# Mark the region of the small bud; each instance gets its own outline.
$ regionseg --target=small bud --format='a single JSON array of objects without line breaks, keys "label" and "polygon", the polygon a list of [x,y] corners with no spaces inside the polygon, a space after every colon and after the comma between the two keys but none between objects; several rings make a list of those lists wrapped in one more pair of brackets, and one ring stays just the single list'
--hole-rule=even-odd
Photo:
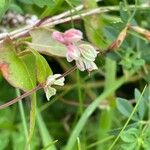
[{"label": "small bud", "polygon": [[127,25],[120,33],[115,41],[110,45],[108,49],[111,50],[113,50],[119,48],[122,43],[124,40],[126,36],[128,27]]}]

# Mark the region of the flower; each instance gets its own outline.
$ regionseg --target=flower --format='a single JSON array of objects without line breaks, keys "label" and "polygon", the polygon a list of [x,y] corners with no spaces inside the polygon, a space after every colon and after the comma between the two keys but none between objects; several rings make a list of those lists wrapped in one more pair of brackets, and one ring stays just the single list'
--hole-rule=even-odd
[{"label": "flower", "polygon": [[98,53],[92,45],[85,43],[87,44],[82,44],[78,43],[83,37],[83,35],[81,31],[74,29],[70,29],[63,33],[58,31],[54,31],[52,35],[52,38],[58,41],[66,46],[67,50],[66,57],[68,62],[75,60],[76,62],[77,67],[82,71],[86,70],[91,71],[97,69],[97,67],[95,63],[94,64],[95,58],[96,58]]},{"label": "flower", "polygon": [[58,31],[54,31],[52,34],[52,38],[60,42],[61,43],[66,45],[66,46],[71,44],[72,43],[80,41],[83,37],[83,35],[81,31],[74,29],[71,29],[67,30],[67,31],[63,33]]},{"label": "flower", "polygon": [[94,62],[96,58],[98,53],[93,46],[92,46],[88,44],[80,44],[78,48],[79,48],[80,54],[80,58],[76,60],[76,64],[78,68],[82,71],[88,70],[89,71],[95,70],[99,68],[97,66]]},{"label": "flower", "polygon": [[55,85],[63,86],[64,84],[65,78],[60,76],[62,75],[60,74],[56,74],[54,75],[50,75],[47,79],[46,84],[44,88],[44,92],[45,90],[47,100],[49,100],[51,97],[52,96],[56,94],[56,89],[50,86]]}]

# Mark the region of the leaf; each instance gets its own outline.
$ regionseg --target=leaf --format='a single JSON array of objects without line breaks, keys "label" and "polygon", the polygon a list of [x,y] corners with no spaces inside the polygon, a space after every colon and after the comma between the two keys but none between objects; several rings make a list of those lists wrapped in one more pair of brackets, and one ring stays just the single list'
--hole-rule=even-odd
[{"label": "leaf", "polygon": [[128,10],[127,9],[124,3],[122,2],[120,2],[120,16],[123,22],[126,24],[128,20],[129,16]]},{"label": "leaf", "polygon": [[133,143],[126,144],[122,144],[121,147],[122,149],[120,150],[139,150],[137,147],[137,142],[133,142]]},{"label": "leaf", "polygon": [[[121,114],[122,114],[126,117],[129,117],[132,111],[133,111],[133,107],[132,106],[128,101],[128,100],[122,98],[118,98],[117,101],[117,108]],[[131,118],[134,120],[138,120],[138,119],[135,115]]]},{"label": "leaf", "polygon": [[[108,134],[112,135],[116,135],[115,136],[119,134],[122,129],[122,126],[121,128],[117,128],[112,130],[108,132]],[[138,126],[139,125],[138,122],[134,122],[136,123],[129,124],[126,128],[125,130],[132,128],[134,128]]]},{"label": "leaf", "polygon": [[28,90],[32,89],[34,86],[31,82],[30,75],[28,71],[27,67],[23,61],[18,57],[15,51],[15,49],[12,42],[8,37],[0,46],[0,69],[4,77],[9,83],[15,87],[19,88],[25,91]]},{"label": "leaf", "polygon": [[66,57],[67,48],[64,45],[53,39],[52,39],[51,35],[54,30],[50,30],[45,28],[36,28],[31,31],[30,30],[30,34],[32,38],[32,43],[28,43],[30,47],[36,50],[41,53],[48,55],[53,55],[61,57]]},{"label": "leaf", "polygon": [[121,138],[124,142],[128,143],[132,143],[132,142],[136,141],[137,137],[138,139],[139,130],[135,128],[132,128],[128,130],[123,132],[121,136]]},{"label": "leaf", "polygon": [[48,76],[53,74],[51,69],[45,58],[36,51],[32,49],[31,50],[31,51],[34,55],[36,58],[36,70],[37,80],[40,84],[41,83],[45,82]]},{"label": "leaf", "polygon": [[[85,29],[88,40],[99,48],[102,49],[106,49],[108,45],[108,38],[107,40],[104,32],[104,29],[106,25],[103,21],[102,16],[103,15],[99,15],[95,14],[96,15],[87,16],[83,18]],[[83,0],[84,6],[88,11],[88,9],[97,8],[97,4],[96,0],[90,1],[92,0]]]},{"label": "leaf", "polygon": [[[142,97],[139,103],[137,110],[138,114],[140,119],[142,120],[144,116],[146,110],[145,109],[145,102],[143,97]],[[141,95],[140,91],[137,89],[135,89],[134,94],[136,102],[138,101]]]},{"label": "leaf", "polygon": [[30,80],[31,78],[34,85],[35,87],[36,83],[36,61],[35,57],[32,53],[28,51],[29,52],[21,53],[23,54],[19,55],[19,59],[20,57],[21,59],[25,64],[27,67],[28,71],[30,75]]},{"label": "leaf", "polygon": [[5,12],[8,8],[10,1],[11,0],[0,0],[0,22]]}]

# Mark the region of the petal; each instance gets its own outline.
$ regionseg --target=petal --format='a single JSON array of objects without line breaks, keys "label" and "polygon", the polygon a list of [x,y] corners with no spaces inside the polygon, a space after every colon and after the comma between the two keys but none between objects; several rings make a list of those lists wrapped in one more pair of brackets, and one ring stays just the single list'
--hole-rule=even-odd
[{"label": "petal", "polygon": [[63,86],[64,84],[65,78],[63,77],[59,78],[61,79],[55,80],[54,85],[56,85]]},{"label": "petal", "polygon": [[85,59],[83,59],[84,64],[86,69],[89,71],[95,70],[99,68],[97,66],[93,61],[89,61]]},{"label": "petal", "polygon": [[[47,81],[46,81],[46,86],[51,86],[51,85],[54,85],[54,84],[57,85],[57,82],[56,81],[57,81],[57,78],[61,76],[61,74],[54,74],[54,75],[51,75],[47,78]],[[61,79],[62,78],[58,79],[59,81],[58,81],[58,84]],[[63,80],[62,80],[63,81]],[[55,83],[56,83],[56,84]]]},{"label": "petal", "polygon": [[74,42],[80,41],[83,37],[83,33],[79,30],[74,29],[70,29],[68,30],[64,33],[64,37],[65,41],[70,43],[71,41],[71,43]]},{"label": "petal", "polygon": [[64,44],[65,42],[65,40],[63,36],[63,33],[62,33],[58,31],[54,31],[52,34],[52,38],[58,41],[59,42]]},{"label": "petal", "polygon": [[80,51],[79,51],[78,47],[72,44],[68,45],[67,48],[68,50],[66,56],[67,57],[67,61],[70,62],[73,60],[75,60],[79,59],[80,55]]},{"label": "petal", "polygon": [[45,88],[44,89],[46,96],[47,100],[49,101],[52,96],[56,94],[56,89],[49,86],[48,86]]},{"label": "petal", "polygon": [[94,61],[97,56],[98,53],[92,45],[86,44],[80,44],[79,47],[81,54],[83,57],[84,58],[90,61]]},{"label": "petal", "polygon": [[78,69],[82,71],[85,71],[85,67],[82,59],[81,58],[77,60],[76,59],[76,64]]}]

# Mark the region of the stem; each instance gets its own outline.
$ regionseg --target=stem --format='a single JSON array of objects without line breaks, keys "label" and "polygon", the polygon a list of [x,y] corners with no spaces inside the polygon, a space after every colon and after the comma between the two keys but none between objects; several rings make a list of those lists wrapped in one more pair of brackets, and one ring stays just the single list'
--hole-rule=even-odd
[{"label": "stem", "polygon": [[81,115],[83,111],[83,102],[81,90],[80,76],[80,73],[78,69],[77,72],[77,85],[78,93],[79,105],[79,109]]},{"label": "stem", "polygon": [[22,99],[32,94],[32,93],[37,91],[43,88],[43,86],[44,85],[40,84],[38,86],[29,91],[18,97],[17,97],[14,99],[2,105],[0,105],[0,110],[5,108],[11,105],[12,105],[17,102],[21,99]]},{"label": "stem", "polygon": [[102,100],[103,100],[115,91],[130,77],[136,72],[132,72],[134,71],[130,72],[128,78],[125,76],[124,76],[117,81],[116,80],[116,84],[112,87],[109,87],[111,88],[105,91],[101,94],[86,108],[78,122],[72,132],[69,139],[67,144],[65,150],[72,150],[76,141],[76,139],[79,135],[86,123],[91,114],[92,114],[99,105]]},{"label": "stem", "polygon": [[[25,114],[22,102],[22,100],[20,100],[19,102],[18,100],[19,109],[20,113],[23,126],[24,130],[24,133],[26,141],[27,143],[28,136],[28,132],[27,125],[25,117]],[[20,95],[20,93],[19,89],[16,89],[16,94],[19,98]],[[30,145],[28,149],[30,150]]]},{"label": "stem", "polygon": [[[82,13],[78,15],[74,15],[70,17],[71,16],[68,15],[70,15],[71,11],[67,12],[64,12],[64,15],[63,13],[48,19],[42,23],[40,23],[41,25],[39,26],[45,27],[49,26],[49,27],[59,24],[67,22],[72,20],[73,18],[73,20],[80,19],[82,17],[91,15],[96,14],[108,12],[113,11],[118,11],[120,10],[119,6],[107,6],[103,7],[92,9],[86,12]],[[36,24],[28,26],[25,27],[18,30],[12,31],[14,32],[0,34],[0,43],[2,43],[4,38],[7,36],[9,36],[12,38],[10,39],[15,39],[20,37],[24,37],[25,34],[26,36],[28,32],[37,24],[38,24],[36,21]],[[149,5],[147,4],[142,4],[144,5],[136,6],[137,9],[141,9],[146,10],[144,9],[149,9]],[[83,5],[82,5],[75,8],[74,8],[75,10],[71,10],[74,12],[76,10],[77,11],[81,10],[83,7]],[[129,9],[134,11],[135,5],[129,5]],[[63,18],[65,16],[66,16],[70,16],[69,17]]]},{"label": "stem", "polygon": [[[16,99],[10,100],[12,101],[7,102],[4,104],[0,105],[0,110],[5,108],[11,105],[12,105],[17,102],[21,99],[25,98],[26,97],[39,90],[43,88],[45,84],[45,82],[40,84],[39,85],[32,89],[20,96],[15,98]],[[77,67],[76,65],[74,66],[67,71],[61,76],[55,79],[57,80],[63,77],[65,77],[71,73],[78,68]]]}]

